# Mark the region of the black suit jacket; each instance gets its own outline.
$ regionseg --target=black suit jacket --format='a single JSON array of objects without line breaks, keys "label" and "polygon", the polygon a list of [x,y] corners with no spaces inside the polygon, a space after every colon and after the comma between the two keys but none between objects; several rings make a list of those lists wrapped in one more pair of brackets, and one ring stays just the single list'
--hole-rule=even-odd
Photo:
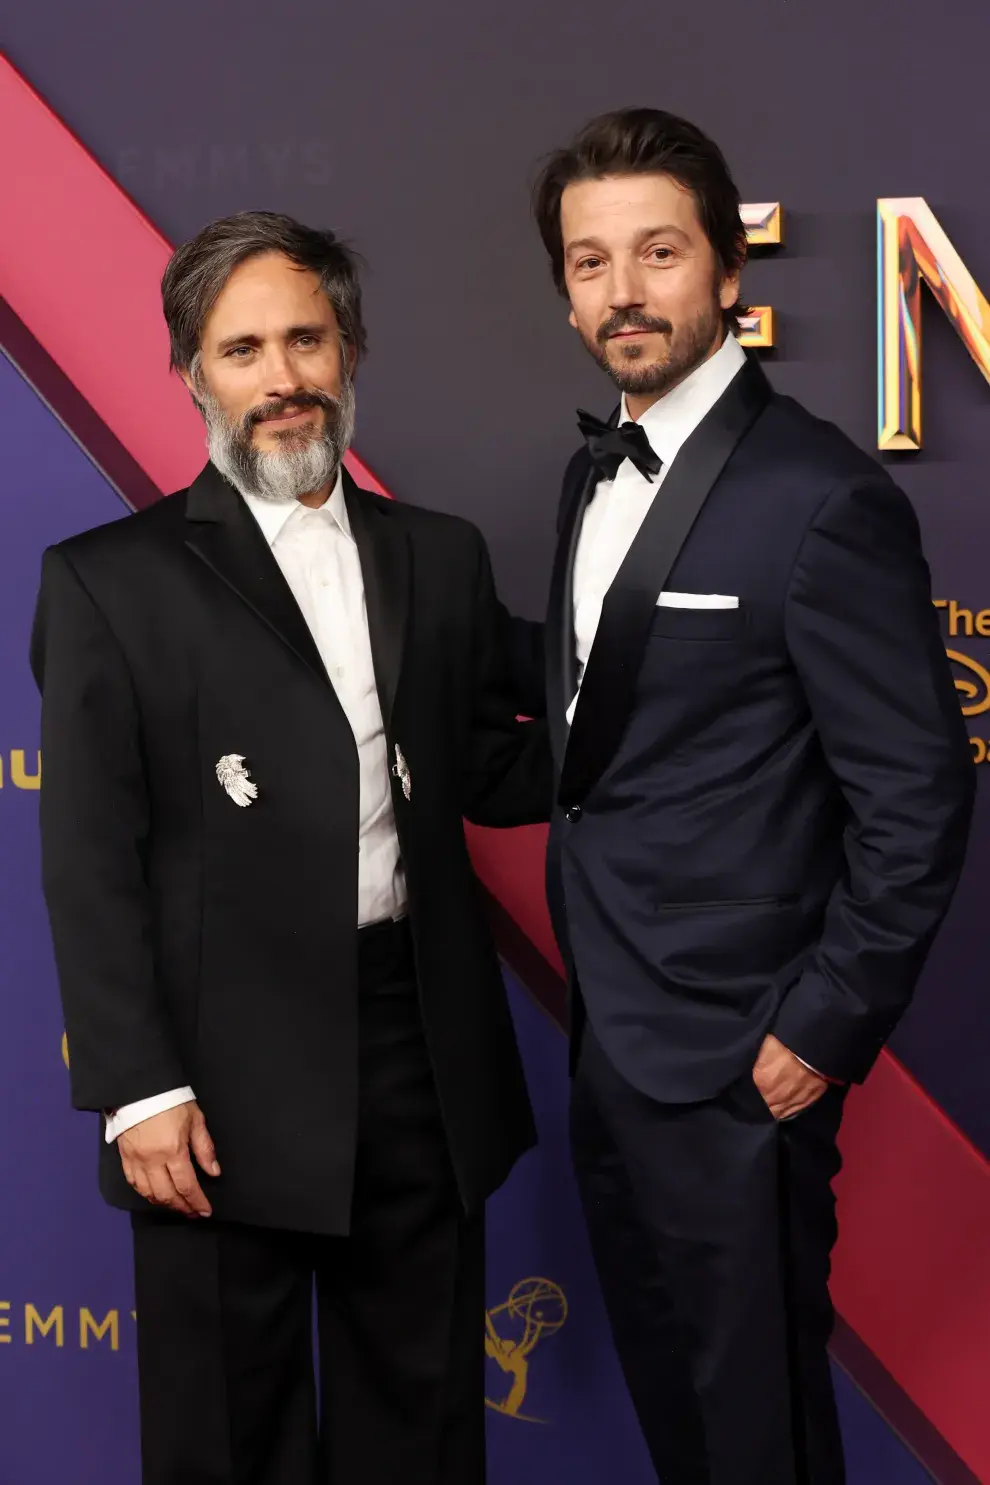
[{"label": "black suit jacket", "polygon": [[[113,1107],[189,1083],[204,1108],[224,1173],[208,1190],[220,1218],[326,1233],[346,1232],[350,1213],[357,1099],[356,941],[359,780],[355,741],[306,624],[265,538],[241,498],[210,465],[191,487],[142,513],[73,539],[46,553],[31,658],[43,699],[44,786],[41,809],[44,879],[64,1005],[74,1103],[85,1110]],[[395,817],[406,869],[423,1019],[464,1205],[476,1209],[533,1140],[532,1120],[500,973],[464,839],[462,816],[494,826],[546,819],[553,771],[542,725],[519,726],[497,684],[496,607],[486,547],[470,524],[361,492],[348,478],[344,495],[364,574],[370,635],[391,760],[400,746],[411,774],[411,798],[392,780]],[[240,809],[218,784],[214,765],[229,752],[243,754],[259,792],[254,804]],[[102,1189],[113,1204],[139,1206],[112,1147],[102,1153]]]},{"label": "black suit jacket", "polygon": [[[886,474],[840,432],[771,390],[758,365],[751,361],[683,447],[608,594],[569,735],[564,714],[576,688],[571,583],[578,532],[597,477],[586,451],[574,455],[565,477],[546,643],[549,716],[559,771],[558,804],[549,839],[548,894],[556,931],[576,985],[575,1012],[588,1016],[615,1066],[638,1088],[665,1102],[713,1097],[752,1064],[763,1036],[771,1029],[807,1063],[840,1080],[862,1080],[906,1006],[961,869],[975,788],[971,754],[940,635],[913,507]],[[662,590],[739,598],[736,609],[657,607]]]}]

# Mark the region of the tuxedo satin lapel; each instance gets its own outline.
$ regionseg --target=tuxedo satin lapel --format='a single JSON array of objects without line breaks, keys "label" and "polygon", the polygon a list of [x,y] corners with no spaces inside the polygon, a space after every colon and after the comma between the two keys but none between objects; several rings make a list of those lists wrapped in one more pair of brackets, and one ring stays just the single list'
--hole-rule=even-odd
[{"label": "tuxedo satin lapel", "polygon": [[589,456],[585,454],[569,464],[565,481],[567,486],[562,495],[562,517],[552,574],[546,628],[546,659],[548,716],[552,746],[558,769],[562,766],[567,745],[566,712],[577,689],[577,667],[573,607],[573,576],[577,547],[585,511],[598,481],[598,473]]},{"label": "tuxedo satin lapel", "polygon": [[256,613],[324,684],[331,686],[317,646],[270,547],[245,502],[211,464],[207,466],[188,490],[186,510],[188,525],[186,546]]},{"label": "tuxedo satin lapel", "polygon": [[607,595],[592,650],[588,660],[563,763],[559,799],[565,807],[582,802],[612,760],[631,712],[637,680],[658,597],[707,498],[734,450],[768,403],[772,392],[759,364],[750,359],[677,454]]},{"label": "tuxedo satin lapel", "polygon": [[344,492],[351,529],[359,552],[365,589],[367,617],[378,693],[386,729],[390,723],[400,676],[407,628],[411,581],[411,552],[407,534],[385,500],[362,491],[344,471]]}]

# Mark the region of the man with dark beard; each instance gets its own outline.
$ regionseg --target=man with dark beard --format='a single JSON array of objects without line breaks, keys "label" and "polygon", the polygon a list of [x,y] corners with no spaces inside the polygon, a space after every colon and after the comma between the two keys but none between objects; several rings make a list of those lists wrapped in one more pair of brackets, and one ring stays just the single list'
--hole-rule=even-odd
[{"label": "man with dark beard", "polygon": [[[483,540],[466,522],[381,499],[357,488],[340,464],[354,425],[353,373],[365,343],[355,262],[336,237],[269,213],[247,213],[211,225],[172,257],[162,287],[173,361],[205,417],[211,461],[190,488],[147,511],[66,542],[46,554],[31,658],[43,696],[43,873],[63,996],[75,1106],[103,1112],[102,1190],[134,1223],[144,1485],[474,1485],[484,1479],[483,1205],[534,1134],[498,963],[465,847],[462,817],[499,826],[547,818],[553,774],[543,724],[520,725],[499,693],[493,584]],[[314,1281],[319,1333],[319,1406],[311,1346]]]},{"label": "man with dark beard", "polygon": [[[907,1004],[960,872],[973,796],[972,760],[930,597],[929,578],[911,505],[885,474],[838,431],[774,392],[735,338],[746,246],[738,193],[718,148],[690,123],[646,108],[600,117],[546,164],[535,191],[536,217],[574,328],[623,396],[611,420],[578,415],[585,442],[566,471],[546,638],[548,711],[559,773],[547,879],[555,927],[570,974],[574,1070],[572,1136],[578,1177],[614,1336],[639,1417],[663,1485],[839,1485],[845,1475],[825,1345],[833,1322],[828,1291],[837,1135],[847,1084],[864,1079]],[[533,695],[534,678],[521,666],[519,704]]]}]

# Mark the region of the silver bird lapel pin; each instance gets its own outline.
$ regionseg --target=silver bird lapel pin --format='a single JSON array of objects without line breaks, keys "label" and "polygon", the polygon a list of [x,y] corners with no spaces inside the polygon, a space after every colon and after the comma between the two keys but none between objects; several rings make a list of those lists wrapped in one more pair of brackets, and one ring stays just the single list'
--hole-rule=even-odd
[{"label": "silver bird lapel pin", "polygon": [[218,780],[231,799],[240,807],[247,807],[259,796],[256,784],[251,779],[243,755],[229,754],[220,758],[216,765],[216,773]]},{"label": "silver bird lapel pin", "polygon": [[411,797],[411,775],[407,763],[400,747],[396,743],[395,750],[396,763],[392,767],[392,773],[401,783],[403,794],[408,802]]}]

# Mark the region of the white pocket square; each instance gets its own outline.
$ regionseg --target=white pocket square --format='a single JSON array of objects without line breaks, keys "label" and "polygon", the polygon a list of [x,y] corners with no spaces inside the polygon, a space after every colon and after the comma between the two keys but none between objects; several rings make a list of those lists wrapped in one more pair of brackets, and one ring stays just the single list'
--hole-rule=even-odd
[{"label": "white pocket square", "polygon": [[737,609],[739,605],[739,597],[716,594],[694,594],[663,591],[656,602],[658,607],[686,609]]}]

